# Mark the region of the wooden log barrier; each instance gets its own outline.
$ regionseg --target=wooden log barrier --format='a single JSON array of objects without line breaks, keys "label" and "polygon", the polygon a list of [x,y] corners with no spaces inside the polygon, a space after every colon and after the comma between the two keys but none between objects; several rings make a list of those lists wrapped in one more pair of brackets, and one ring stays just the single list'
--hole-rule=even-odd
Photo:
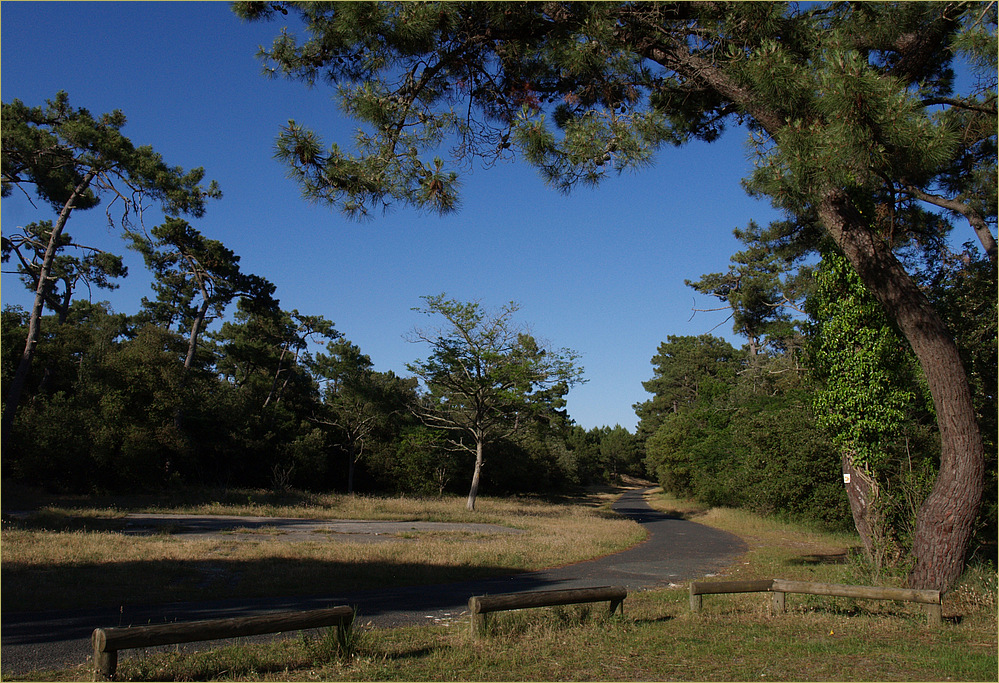
[{"label": "wooden log barrier", "polygon": [[939,625],[942,619],[941,591],[884,587],[874,587],[839,584],[830,584],[774,579],[771,590],[774,595],[774,611],[784,611],[784,593],[806,594],[863,599],[873,599],[912,602],[927,605],[927,614],[928,624],[932,626]]},{"label": "wooden log barrier", "polygon": [[761,581],[692,582],[690,586],[690,603],[692,612],[699,612],[702,606],[701,595],[754,592],[770,592],[772,596],[772,608],[775,613],[785,612],[785,594],[789,593],[819,595],[823,596],[902,601],[926,604],[928,624],[932,626],[939,625],[942,620],[941,592],[936,590],[924,590],[884,587],[859,586],[840,584],[831,584],[776,579]]},{"label": "wooden log barrier", "polygon": [[172,644],[240,637],[331,626],[341,628],[349,626],[354,618],[354,609],[348,606],[338,606],[330,608],[298,612],[285,612],[245,617],[229,618],[117,628],[95,629],[92,634],[95,668],[95,680],[111,680],[115,675],[119,650]]},{"label": "wooden log barrier", "polygon": [[513,593],[500,595],[492,595],[474,596],[469,599],[468,605],[471,616],[471,634],[473,638],[484,632],[486,623],[486,614],[492,612],[541,607],[608,601],[610,615],[619,610],[623,613],[623,602],[627,595],[627,590],[620,586],[603,586],[591,588]]},{"label": "wooden log barrier", "polygon": [[755,592],[767,592],[771,590],[773,580],[756,580],[749,581],[692,582],[690,586],[690,604],[692,612],[699,612],[702,607],[702,594],[725,594]]}]

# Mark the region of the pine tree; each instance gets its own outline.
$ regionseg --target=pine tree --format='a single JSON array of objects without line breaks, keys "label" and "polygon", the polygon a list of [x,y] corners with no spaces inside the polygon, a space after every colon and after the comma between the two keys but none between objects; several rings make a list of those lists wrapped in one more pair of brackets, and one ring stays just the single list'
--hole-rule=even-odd
[{"label": "pine tree", "polygon": [[175,217],[168,217],[164,223],[153,228],[149,236],[133,231],[128,232],[132,248],[139,252],[154,275],[153,289],[158,293],[155,302],[142,298],[146,317],[167,327],[175,323],[188,334],[188,348],[184,363],[185,372],[192,367],[200,335],[211,320],[222,315],[226,307],[239,295],[255,301],[256,305],[265,306],[271,303],[275,286],[261,277],[241,272],[238,256],[220,242],[206,238],[186,221]]},{"label": "pine tree", "polygon": [[766,195],[793,219],[820,224],[900,330],[919,359],[933,395],[943,446],[939,476],[919,515],[912,585],[945,589],[959,577],[982,494],[984,453],[967,379],[951,334],[893,250],[897,236],[918,222],[896,220],[898,214],[943,206],[966,218],[988,251],[995,214],[994,192],[974,198],[994,171],[996,128],[996,71],[981,70],[984,79],[969,92],[955,93],[952,64],[956,57],[987,63],[995,54],[996,6],[970,2],[789,4],[779,3],[354,3],[240,2],[234,8],[245,19],[262,19],[295,12],[311,36],[301,44],[286,30],[263,55],[270,70],[311,85],[324,80],[336,84],[343,110],[369,127],[356,136],[356,153],[325,145],[317,134],[291,121],[279,137],[277,148],[307,196],[357,215],[394,200],[445,213],[457,209],[459,176],[435,151],[450,143],[457,165],[477,160],[489,163],[518,151],[553,186],[564,191],[626,169],[649,165],[658,147],[697,139],[714,141],[733,120],[748,126],[756,149],[756,169],[746,183],[750,191]]},{"label": "pine tree", "polygon": [[43,307],[50,294],[57,251],[65,244],[63,234],[67,222],[74,211],[94,208],[104,196],[112,198],[107,208],[108,218],[112,220],[111,207],[119,201],[123,221],[140,209],[143,197],[159,202],[166,210],[200,216],[205,212],[206,199],[221,196],[214,181],[207,188],[200,185],[205,175],[201,167],[184,173],[180,167],[170,167],[148,146],[136,147],[120,132],[127,119],[119,110],[95,118],[85,109],[72,109],[66,92],[60,92],[43,107],[28,107],[17,99],[2,105],[2,155],[0,178],[3,196],[8,196],[16,188],[26,192],[25,186],[33,187],[36,195],[58,212],[38,268],[37,285],[24,352],[8,389],[3,411],[2,432],[5,442],[10,433],[39,338],[39,328]]}]

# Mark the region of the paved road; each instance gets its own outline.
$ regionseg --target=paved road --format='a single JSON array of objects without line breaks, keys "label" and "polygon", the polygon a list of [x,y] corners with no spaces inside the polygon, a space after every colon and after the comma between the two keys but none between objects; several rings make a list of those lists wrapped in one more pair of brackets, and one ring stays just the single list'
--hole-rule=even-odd
[{"label": "paved road", "polygon": [[25,614],[4,614],[0,626],[0,670],[6,677],[36,670],[81,664],[91,652],[89,638],[94,628],[170,621],[245,616],[261,612],[314,609],[339,604],[355,605],[362,621],[380,627],[446,621],[461,616],[471,595],[614,585],[622,585],[633,591],[669,585],[713,573],[731,564],[748,548],[737,536],[654,511],[645,503],[642,489],[626,492],[615,504],[613,510],[638,522],[648,531],[648,539],[635,547],[605,557],[556,568],[491,579],[439,585],[360,591],[307,598],[225,600],[125,608],[123,612],[113,609],[93,609]]}]

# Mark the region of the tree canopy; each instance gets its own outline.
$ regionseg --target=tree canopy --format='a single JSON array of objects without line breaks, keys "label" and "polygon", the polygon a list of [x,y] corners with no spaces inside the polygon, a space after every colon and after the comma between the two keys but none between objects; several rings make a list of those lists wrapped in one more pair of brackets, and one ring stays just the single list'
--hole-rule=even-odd
[{"label": "tree canopy", "polygon": [[511,302],[495,313],[486,312],[478,302],[461,302],[442,295],[425,296],[423,314],[444,319],[443,326],[430,330],[415,330],[412,336],[414,341],[428,344],[432,350],[428,358],[410,364],[406,367],[425,383],[429,393],[418,413],[424,424],[450,433],[453,446],[475,454],[475,466],[467,506],[472,511],[477,497],[486,444],[508,437],[531,421],[553,417],[552,413],[565,407],[564,397],[571,386],[582,381],[582,369],[576,366],[577,354],[569,349],[548,349],[512,320],[519,306]]},{"label": "tree canopy", "polygon": [[[938,208],[966,221],[995,263],[996,6],[982,3],[348,3],[238,2],[234,11],[255,21],[295,13],[305,27],[304,41],[286,29],[262,55],[268,70],[309,84],[334,83],[344,112],[368,125],[356,135],[354,152],[323,143],[319,135],[291,120],[278,137],[278,153],[309,198],[359,215],[396,200],[445,213],[458,208],[459,168],[475,159],[488,163],[517,151],[553,186],[563,191],[625,169],[649,165],[659,146],[717,138],[728,124],[741,123],[748,129],[755,152],[755,167],[745,185],[750,192],[766,195],[798,225],[818,225],[842,253],[912,347],[925,373],[940,424],[942,463],[934,489],[922,507],[914,544],[913,585],[946,588],[958,577],[982,494],[984,452],[967,379],[953,336],[893,249],[900,238],[947,230],[953,224],[928,217]],[[955,89],[954,60],[967,63],[979,79],[960,91]],[[450,147],[450,162],[435,154],[442,147]]]},{"label": "tree canopy", "polygon": [[203,187],[204,171],[198,168],[185,172],[182,168],[170,166],[149,146],[137,147],[120,132],[127,120],[119,110],[95,118],[87,109],[72,109],[67,93],[61,91],[43,107],[29,107],[17,99],[2,105],[0,172],[0,195],[7,197],[17,188],[29,196],[28,187],[57,212],[56,222],[47,230],[48,238],[34,277],[35,295],[24,352],[7,392],[3,413],[3,439],[9,436],[39,338],[39,323],[46,300],[50,301],[56,253],[68,244],[62,235],[72,211],[94,208],[105,196],[111,199],[106,208],[109,221],[113,221],[112,206],[119,204],[121,222],[141,211],[143,201],[149,199],[159,202],[166,211],[202,216],[208,199],[220,197],[221,193],[215,181]]}]

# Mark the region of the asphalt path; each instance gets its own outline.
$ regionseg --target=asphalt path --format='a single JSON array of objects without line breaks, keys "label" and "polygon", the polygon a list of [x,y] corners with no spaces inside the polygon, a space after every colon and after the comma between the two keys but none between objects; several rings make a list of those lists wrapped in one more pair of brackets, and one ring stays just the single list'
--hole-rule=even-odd
[{"label": "asphalt path", "polygon": [[383,628],[424,623],[448,623],[466,612],[469,597],[476,595],[616,585],[635,591],[663,587],[715,573],[731,564],[748,549],[742,540],[731,534],[653,510],[644,500],[645,488],[626,491],[613,506],[614,511],[639,523],[649,533],[646,540],[630,549],[599,558],[564,566],[503,577],[446,584],[348,592],[312,597],[237,599],[118,608],[3,614],[0,620],[0,671],[5,677],[81,664],[92,654],[90,636],[95,628],[220,618],[230,618],[271,612],[315,609],[344,604],[356,607],[361,623]]}]

